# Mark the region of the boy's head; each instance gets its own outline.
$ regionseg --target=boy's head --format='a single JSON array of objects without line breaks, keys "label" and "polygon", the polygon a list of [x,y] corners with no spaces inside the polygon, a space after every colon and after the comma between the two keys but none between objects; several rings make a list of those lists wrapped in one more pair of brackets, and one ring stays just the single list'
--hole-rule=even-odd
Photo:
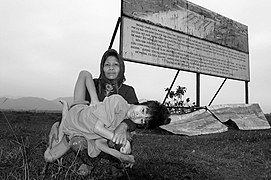
[{"label": "boy's head", "polygon": [[149,129],[155,128],[162,125],[167,124],[171,121],[170,120],[169,116],[170,114],[166,107],[158,102],[159,101],[145,101],[147,102],[143,102],[138,105],[132,105],[132,107],[128,110],[127,115],[127,117],[131,119],[133,122],[146,128]]},{"label": "boy's head", "polygon": [[139,104],[144,105],[148,107],[147,109],[147,113],[149,116],[148,118],[147,116],[145,123],[144,128],[148,129],[152,129],[158,127],[162,125],[168,124],[170,121],[170,117],[169,119],[170,114],[167,108],[162,104],[157,101],[156,101],[150,100],[152,101],[146,101]]}]

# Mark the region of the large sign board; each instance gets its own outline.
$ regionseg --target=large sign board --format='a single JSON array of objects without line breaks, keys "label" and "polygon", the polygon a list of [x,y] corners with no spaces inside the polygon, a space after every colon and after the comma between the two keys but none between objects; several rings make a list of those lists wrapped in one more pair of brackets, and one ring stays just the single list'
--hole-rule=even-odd
[{"label": "large sign board", "polygon": [[152,1],[146,0],[126,0],[122,2],[122,18],[121,41],[121,52],[124,59],[131,61],[171,68],[210,75],[246,81],[250,81],[249,70],[248,35],[247,26],[241,24],[184,0],[164,0],[162,4],[161,0]]}]

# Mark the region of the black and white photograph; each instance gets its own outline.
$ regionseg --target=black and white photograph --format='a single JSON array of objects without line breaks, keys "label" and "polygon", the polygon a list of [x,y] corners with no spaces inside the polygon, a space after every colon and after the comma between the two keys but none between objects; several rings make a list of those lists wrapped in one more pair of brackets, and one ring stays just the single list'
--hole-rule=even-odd
[{"label": "black and white photograph", "polygon": [[0,180],[64,180],[69,179],[86,180],[220,180],[244,180],[271,179],[271,84],[271,26],[269,22],[271,2],[264,0],[255,1],[235,0],[113,0],[101,1],[79,0],[0,0]]}]

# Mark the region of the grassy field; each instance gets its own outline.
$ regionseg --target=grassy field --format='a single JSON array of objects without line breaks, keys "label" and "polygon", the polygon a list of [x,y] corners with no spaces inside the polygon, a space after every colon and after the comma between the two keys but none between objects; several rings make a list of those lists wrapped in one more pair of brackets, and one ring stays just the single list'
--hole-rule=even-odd
[{"label": "grassy field", "polygon": [[[47,146],[48,136],[50,128],[53,123],[61,118],[61,113],[39,112],[23,112],[1,111],[0,118],[0,179],[134,179],[132,180],[141,179],[197,179],[201,180],[208,179],[231,179],[271,179],[271,130],[246,131],[232,130],[222,133],[188,137],[189,136],[173,135],[161,130],[145,131],[141,130],[137,130],[134,139],[134,154],[136,162],[133,168],[124,170],[124,176],[117,178],[112,177],[109,171],[109,162],[105,160],[100,161],[91,176],[83,177],[76,174],[76,171],[80,163],[75,153],[69,153],[64,157],[61,165],[56,163],[48,165],[46,173],[43,172],[45,164],[43,158],[43,154]],[[271,121],[271,116],[267,116],[268,120]]]}]

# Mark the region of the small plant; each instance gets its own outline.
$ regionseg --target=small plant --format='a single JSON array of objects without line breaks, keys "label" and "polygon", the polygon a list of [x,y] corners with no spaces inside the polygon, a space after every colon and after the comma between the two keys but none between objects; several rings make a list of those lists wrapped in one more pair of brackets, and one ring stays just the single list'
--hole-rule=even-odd
[{"label": "small plant", "polygon": [[[191,105],[190,100],[190,98],[186,98],[185,102],[183,99],[184,94],[186,93],[187,89],[186,87],[178,86],[177,85],[176,91],[174,91],[170,90],[170,91],[168,94],[168,96],[165,102],[165,104],[168,108],[171,114],[181,114],[188,113],[194,111],[195,103],[194,101]],[[169,91],[169,88],[166,88],[165,91]]]}]

